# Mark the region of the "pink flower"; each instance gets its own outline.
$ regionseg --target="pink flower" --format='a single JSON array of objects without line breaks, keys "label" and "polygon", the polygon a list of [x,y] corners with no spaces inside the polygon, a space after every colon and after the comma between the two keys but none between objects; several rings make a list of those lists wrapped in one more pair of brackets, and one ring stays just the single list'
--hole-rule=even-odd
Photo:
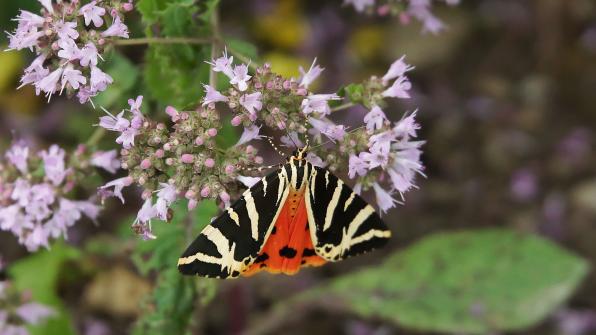
[{"label": "pink flower", "polygon": [[300,65],[299,70],[301,74],[301,77],[299,86],[306,88],[315,80],[317,79],[324,69],[317,65],[315,65],[316,61],[316,57],[312,63],[310,68],[307,73],[304,70]]},{"label": "pink flower", "polygon": [[109,115],[100,117],[100,121],[99,126],[108,130],[122,132],[129,128],[130,124],[129,120],[123,117],[124,111],[115,116],[110,113],[106,110],[103,111]]},{"label": "pink flower", "polygon": [[42,158],[44,163],[45,176],[56,186],[62,183],[66,175],[64,158],[65,156],[65,151],[55,144],[50,147],[48,151],[43,151],[39,153]]},{"label": "pink flower", "polygon": [[29,154],[29,148],[26,146],[19,143],[14,143],[11,147],[5,154],[6,157],[21,173],[26,174],[28,169],[27,166],[27,161]]},{"label": "pink flower", "polygon": [[93,166],[99,167],[113,174],[120,168],[120,161],[117,156],[118,155],[116,150],[112,150],[108,151],[98,151],[94,153],[90,161]]},{"label": "pink flower", "polygon": [[124,204],[124,198],[122,194],[122,189],[125,187],[130,186],[133,182],[134,181],[132,177],[126,176],[128,177],[125,177],[113,180],[104,185],[99,188],[101,190],[106,190],[111,187],[115,187],[114,188],[112,192],[112,195],[118,197]]},{"label": "pink flower", "polygon": [[140,107],[141,109],[143,98],[144,97],[140,95],[135,99],[130,99],[129,98],[128,103],[130,107],[130,110],[133,115],[136,115],[141,114]]},{"label": "pink flower", "polygon": [[359,155],[359,157],[367,162],[369,169],[374,169],[372,168],[380,167],[385,168],[389,161],[389,152],[385,152],[378,149],[380,148],[372,148],[370,152],[364,152]]},{"label": "pink flower", "polygon": [[310,95],[302,101],[301,107],[304,114],[308,115],[314,112],[318,113],[322,116],[328,115],[331,111],[327,101],[332,100],[340,100],[341,98],[335,94],[317,94],[313,95]]},{"label": "pink flower", "polygon": [[313,118],[309,118],[309,121],[317,131],[323,134],[329,138],[333,141],[338,141],[342,140],[345,134],[345,125],[337,125],[329,120],[320,120]]},{"label": "pink flower", "polygon": [[[17,88],[19,89],[26,85],[30,84],[34,84],[44,78],[49,74],[49,70],[43,67],[43,65],[46,59],[45,55],[40,55],[24,70],[24,74],[20,79],[21,85]],[[39,88],[37,93],[39,96]]]},{"label": "pink flower", "polygon": [[107,87],[107,86],[113,82],[113,78],[98,68],[92,65],[91,70],[90,83],[92,91],[104,91]]},{"label": "pink flower", "polygon": [[126,149],[130,149],[133,145],[134,147],[134,137],[138,134],[138,130],[131,127],[122,132],[120,136],[116,139],[116,143],[120,144]]},{"label": "pink flower", "polygon": [[80,85],[85,85],[87,81],[86,77],[83,76],[81,71],[73,69],[72,65],[69,64],[64,70],[62,74],[62,91],[68,83],[71,87],[76,90],[79,89]]},{"label": "pink flower", "polygon": [[85,25],[89,26],[92,21],[96,28],[103,26],[103,21],[102,16],[105,15],[106,11],[104,8],[95,5],[98,3],[95,1],[91,1],[90,3],[81,7],[79,11],[80,15],[84,15]]},{"label": "pink flower", "polygon": [[58,40],[58,44],[61,49],[58,53],[58,56],[67,60],[70,61],[78,59],[81,57],[81,51],[78,47],[74,40],[69,38]]},{"label": "pink flower", "polygon": [[236,179],[245,185],[245,186],[249,188],[261,180],[261,179],[257,177],[243,176],[237,176]]},{"label": "pink flower", "polygon": [[384,113],[379,106],[373,106],[369,113],[365,114],[364,121],[366,123],[366,127],[369,132],[373,132],[374,130],[381,129],[383,126],[384,122],[388,121]]},{"label": "pink flower", "polygon": [[215,89],[209,85],[203,85],[203,86],[205,90],[205,96],[203,102],[203,106],[207,105],[211,103],[220,102],[227,102],[228,98]]},{"label": "pink flower", "polygon": [[396,79],[392,86],[385,90],[382,94],[383,97],[389,97],[407,99],[411,97],[408,92],[411,88],[411,84],[406,76],[401,76]]},{"label": "pink flower", "polygon": [[9,38],[9,45],[7,50],[19,50],[27,48],[33,51],[33,47],[37,46],[38,39],[45,35],[43,31],[38,31],[33,27],[31,28],[21,29],[17,29],[14,34],[8,34]]},{"label": "pink flower", "polygon": [[369,169],[369,165],[364,158],[367,154],[361,153],[357,156],[352,154],[349,158],[349,171],[348,176],[352,179],[356,177],[356,175],[363,176],[367,173]]},{"label": "pink flower", "polygon": [[415,118],[416,116],[417,110],[411,114],[397,123],[393,129],[395,136],[407,139],[411,137],[416,137],[418,132],[416,131],[420,129],[420,125],[416,122]]},{"label": "pink flower", "polygon": [[414,179],[417,173],[424,176],[423,170],[424,168],[420,159],[422,152],[419,148],[425,143],[422,141],[416,141],[410,142],[406,140],[403,140],[391,146],[394,151],[392,155],[392,163],[389,164],[387,171],[389,173],[393,186],[401,195],[403,200],[403,194],[412,188],[416,187],[414,184]]},{"label": "pink flower", "polygon": [[307,159],[312,165],[323,168],[324,167],[327,165],[323,160],[323,159],[312,152],[309,152],[307,158]]},{"label": "pink flower", "polygon": [[288,135],[285,135],[280,138],[280,141],[287,147],[296,147],[296,148],[305,146],[304,145],[303,143],[300,139],[297,133],[293,131],[288,133]]},{"label": "pink flower", "polygon": [[98,55],[99,57],[98,51],[96,47],[92,42],[89,42],[81,49],[80,54],[80,65],[85,67],[92,66],[96,66],[98,63]]},{"label": "pink flower", "polygon": [[40,323],[44,320],[50,317],[55,315],[55,311],[50,308],[40,304],[31,302],[32,303],[27,303],[20,306],[16,309],[16,314],[28,324],[36,325]]},{"label": "pink flower", "polygon": [[231,79],[235,76],[234,74],[234,70],[232,69],[233,57],[228,58],[227,51],[228,50],[224,50],[223,56],[212,61],[207,63],[211,65],[212,66],[212,70],[216,72],[221,72]]},{"label": "pink flower", "polygon": [[253,122],[257,117],[257,111],[260,111],[262,108],[262,104],[261,100],[262,94],[259,92],[255,92],[255,93],[243,95],[239,100],[239,103],[249,112],[250,118]]},{"label": "pink flower", "polygon": [[45,8],[51,15],[54,12],[53,7],[52,0],[38,0]]},{"label": "pink flower", "polygon": [[398,203],[392,196],[391,194],[382,188],[379,184],[375,182],[373,185],[373,188],[375,192],[376,198],[377,203],[382,213],[386,213],[390,208],[394,207],[396,203]]},{"label": "pink flower", "polygon": [[148,199],[146,199],[143,205],[139,211],[136,218],[135,223],[147,224],[148,223],[157,216],[157,212],[153,205],[152,204],[152,200],[150,196]]},{"label": "pink flower", "polygon": [[240,91],[245,91],[248,87],[247,81],[251,79],[251,77],[248,73],[248,67],[244,64],[240,64],[242,65],[235,66],[233,72],[233,76],[230,81],[230,84],[235,85],[237,86]]},{"label": "pink flower", "polygon": [[165,183],[160,183],[160,188],[157,192],[157,199],[156,203],[154,207],[156,214],[161,220],[167,220],[167,214],[169,206],[177,199],[177,191],[175,186],[171,184]]},{"label": "pink flower", "polygon": [[262,136],[259,135],[260,127],[253,124],[249,127],[245,127],[240,139],[239,140],[236,144],[236,146],[242,145],[251,141],[252,140],[261,138]]},{"label": "pink flower", "polygon": [[75,22],[65,22],[62,20],[59,21],[54,24],[54,28],[60,39],[60,40],[64,40],[71,39],[76,40],[79,36],[79,34],[77,30],[76,31],[77,23]]},{"label": "pink flower", "polygon": [[62,74],[63,70],[62,66],[58,68],[49,74],[44,78],[35,83],[37,89],[46,93],[46,96],[48,96],[48,102],[50,99],[52,94],[56,91],[58,87],[58,82],[60,81]]},{"label": "pink flower", "polygon": [[41,28],[45,23],[45,19],[38,15],[31,12],[25,10],[21,10],[19,15],[17,16],[16,21],[18,21],[20,29]]},{"label": "pink flower", "polygon": [[115,16],[112,24],[108,29],[101,33],[101,36],[106,37],[116,37],[129,38],[128,29],[126,25],[122,23],[122,22],[119,16]]},{"label": "pink flower", "polygon": [[388,71],[382,78],[383,82],[385,83],[389,81],[390,80],[403,76],[406,72],[414,69],[414,67],[409,65],[404,62],[405,56],[404,54],[403,56],[391,64],[391,65]]}]

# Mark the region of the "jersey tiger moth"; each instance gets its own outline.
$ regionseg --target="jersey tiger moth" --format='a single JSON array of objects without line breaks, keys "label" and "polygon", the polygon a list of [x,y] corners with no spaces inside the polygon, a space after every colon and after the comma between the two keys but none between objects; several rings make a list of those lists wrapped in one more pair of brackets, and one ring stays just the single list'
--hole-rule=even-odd
[{"label": "jersey tiger moth", "polygon": [[240,276],[249,276],[263,270],[273,273],[295,274],[303,266],[319,266],[329,261],[334,262],[381,247],[392,234],[374,209],[341,180],[325,169],[314,166],[306,160],[308,145],[287,159],[287,163],[277,170],[272,172],[243,193],[240,198],[204,229],[178,260],[178,269],[183,274],[217,278],[234,278]]}]

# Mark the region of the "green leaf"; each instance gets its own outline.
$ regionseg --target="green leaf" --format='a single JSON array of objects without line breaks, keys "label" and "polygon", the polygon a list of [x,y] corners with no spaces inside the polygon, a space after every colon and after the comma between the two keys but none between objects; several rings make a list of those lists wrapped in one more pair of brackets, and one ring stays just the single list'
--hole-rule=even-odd
[{"label": "green leaf", "polygon": [[338,93],[339,96],[347,98],[352,102],[355,103],[362,103],[363,101],[364,87],[362,84],[355,84],[353,83],[341,88]]},{"label": "green leaf", "polygon": [[382,266],[342,277],[321,288],[316,289],[306,295],[319,301],[335,301],[347,309],[364,317],[379,317],[406,327],[422,331],[477,334],[518,330],[534,325],[546,317],[570,296],[587,273],[588,265],[585,261],[561,249],[551,242],[536,236],[521,234],[505,230],[484,230],[486,231],[438,234],[425,239],[404,251],[391,256]]},{"label": "green leaf", "polygon": [[245,56],[249,59],[255,60],[258,59],[258,51],[257,47],[253,44],[249,42],[243,40],[233,39],[226,39],[226,43],[229,48]]},{"label": "green leaf", "polygon": [[105,72],[113,78],[114,82],[109,86],[107,90],[103,92],[93,99],[98,106],[102,106],[106,108],[116,105],[120,106],[122,104],[122,100],[132,97],[131,92],[130,92],[137,82],[138,82],[139,72],[138,68],[128,59],[119,53],[114,52],[104,65]]},{"label": "green leaf", "polygon": [[14,285],[18,290],[30,292],[34,301],[50,306],[57,312],[57,315],[51,318],[44,324],[30,329],[32,335],[66,335],[75,334],[73,323],[66,309],[57,293],[59,279],[69,270],[64,268],[65,263],[80,258],[80,253],[75,249],[62,243],[55,243],[50,250],[44,250],[23,259],[13,264],[10,268],[10,272]]},{"label": "green leaf", "polygon": [[203,95],[202,83],[207,83],[209,76],[209,65],[203,62],[209,57],[206,52],[198,51],[194,50],[198,47],[182,46],[170,46],[154,45],[149,48],[146,55],[145,78],[145,83],[153,98],[157,100],[163,105],[168,104],[176,107],[182,109],[196,105]]}]

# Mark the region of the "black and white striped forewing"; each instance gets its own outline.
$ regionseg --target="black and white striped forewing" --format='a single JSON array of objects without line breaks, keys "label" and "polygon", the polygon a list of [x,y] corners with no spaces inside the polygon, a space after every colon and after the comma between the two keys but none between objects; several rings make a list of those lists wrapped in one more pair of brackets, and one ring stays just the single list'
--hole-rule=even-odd
[{"label": "black and white striped forewing", "polygon": [[348,186],[326,169],[315,167],[311,170],[308,182],[308,188],[306,192],[306,206],[313,244],[318,255],[329,261],[336,261],[382,247],[392,235],[372,206],[368,204]]},{"label": "black and white striped forewing", "polygon": [[243,193],[241,197],[210,224],[206,227],[182,255],[178,262],[180,273],[208,277],[221,278],[236,277],[249,266],[253,263],[269,235],[285,201],[289,192],[288,182],[289,184],[288,168],[284,167],[269,174]]}]

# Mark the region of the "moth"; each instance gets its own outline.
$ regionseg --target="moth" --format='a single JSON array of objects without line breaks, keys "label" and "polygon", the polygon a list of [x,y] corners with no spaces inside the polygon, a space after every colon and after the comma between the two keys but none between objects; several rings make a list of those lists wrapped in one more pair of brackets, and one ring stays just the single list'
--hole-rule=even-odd
[{"label": "moth", "polygon": [[270,173],[243,193],[240,198],[204,229],[178,260],[178,269],[182,274],[216,278],[234,278],[240,276],[249,276],[264,270],[273,273],[294,274],[304,266],[320,266],[328,262],[334,262],[381,247],[390,239],[391,233],[373,208],[340,179],[324,168],[314,166],[306,160],[308,145],[295,151],[279,169]]}]

